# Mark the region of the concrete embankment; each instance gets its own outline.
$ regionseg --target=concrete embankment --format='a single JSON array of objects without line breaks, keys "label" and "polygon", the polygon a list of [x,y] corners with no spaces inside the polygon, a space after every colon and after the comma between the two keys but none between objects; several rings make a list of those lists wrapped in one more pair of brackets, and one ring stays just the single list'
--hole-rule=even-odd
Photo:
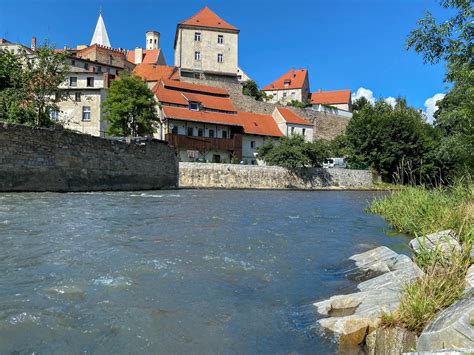
[{"label": "concrete embankment", "polygon": [[78,191],[123,190],[137,190],[171,188],[178,186],[178,165],[175,150],[165,142],[153,140],[142,144],[118,142],[59,129],[32,128],[19,125],[0,124],[0,192],[19,191],[57,191],[61,192]]},{"label": "concrete embankment", "polygon": [[193,163],[179,163],[179,186],[185,188],[213,188],[236,189],[307,189],[305,190],[334,188],[361,189],[373,187],[373,176],[371,172],[366,170],[336,169],[332,169],[312,168],[302,169],[295,173],[290,172],[284,168],[273,166],[258,166],[227,164]]}]

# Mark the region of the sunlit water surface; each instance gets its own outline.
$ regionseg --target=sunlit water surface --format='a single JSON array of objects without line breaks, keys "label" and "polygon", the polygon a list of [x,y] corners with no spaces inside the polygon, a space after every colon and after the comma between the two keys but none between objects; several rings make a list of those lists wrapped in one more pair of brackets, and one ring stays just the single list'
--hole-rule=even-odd
[{"label": "sunlit water surface", "polygon": [[314,328],[315,316],[311,303],[337,293],[349,292],[355,284],[342,275],[344,261],[351,255],[379,245],[386,245],[399,252],[406,252],[406,237],[387,234],[387,226],[380,217],[364,213],[364,209],[375,194],[366,192],[225,191],[200,190],[178,190],[174,191],[73,194],[0,194],[0,353],[202,353],[306,353],[325,354],[337,352],[337,345]]}]

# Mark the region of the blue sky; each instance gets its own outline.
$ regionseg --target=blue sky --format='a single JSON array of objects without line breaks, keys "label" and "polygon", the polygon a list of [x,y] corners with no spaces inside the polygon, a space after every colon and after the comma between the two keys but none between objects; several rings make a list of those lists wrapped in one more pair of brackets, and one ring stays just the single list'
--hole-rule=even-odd
[{"label": "blue sky", "polygon": [[161,44],[168,64],[173,64],[173,40],[177,23],[189,18],[206,5],[227,21],[241,30],[239,41],[239,65],[263,87],[292,67],[309,69],[311,90],[351,89],[354,93],[361,87],[371,90],[375,98],[405,96],[410,104],[424,109],[425,100],[447,90],[443,81],[444,69],[443,64],[432,66],[423,64],[420,56],[413,52],[405,50],[404,43],[410,30],[416,27],[416,22],[428,9],[439,19],[444,19],[450,14],[434,0],[302,0],[298,1],[264,0],[173,0],[89,0],[85,1],[53,0],[0,0],[0,36],[29,45],[31,36],[36,36],[40,42],[46,39],[58,47],[89,43],[96,23],[100,7],[102,7],[104,19],[112,46],[130,49],[144,45],[145,31],[152,29],[161,31]]}]

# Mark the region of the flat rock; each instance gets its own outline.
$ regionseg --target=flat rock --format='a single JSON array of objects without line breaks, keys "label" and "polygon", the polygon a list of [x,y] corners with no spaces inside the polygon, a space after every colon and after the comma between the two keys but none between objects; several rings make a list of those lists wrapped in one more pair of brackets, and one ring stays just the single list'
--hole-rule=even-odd
[{"label": "flat rock", "polygon": [[454,251],[461,251],[462,249],[458,241],[457,241],[455,233],[451,230],[447,230],[439,232],[433,233],[422,237],[416,238],[411,240],[409,244],[416,254],[420,253],[423,250],[432,251],[438,248],[442,254],[448,254]]},{"label": "flat rock", "polygon": [[359,283],[357,287],[360,291],[351,294],[334,296],[326,300],[314,303],[318,313],[326,318],[319,319],[318,323],[322,328],[331,332],[338,338],[341,346],[357,346],[364,342],[366,335],[379,326],[382,312],[392,312],[398,308],[400,293],[405,283],[416,278],[422,274],[421,270],[405,255],[400,255],[385,247],[379,247],[364,253],[355,255],[350,258],[362,272],[375,273],[380,275]]},{"label": "flat rock", "polygon": [[467,295],[464,299],[458,301],[438,314],[436,318],[431,322],[427,326],[423,331],[418,340],[417,345],[417,351],[422,352],[431,352],[449,349],[454,350],[461,350],[470,349],[470,353],[474,353],[474,296],[472,293]]}]

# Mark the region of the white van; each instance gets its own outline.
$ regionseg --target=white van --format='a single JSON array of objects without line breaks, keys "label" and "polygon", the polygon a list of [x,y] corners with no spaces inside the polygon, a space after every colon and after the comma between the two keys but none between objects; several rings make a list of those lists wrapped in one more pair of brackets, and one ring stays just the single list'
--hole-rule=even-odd
[{"label": "white van", "polygon": [[323,168],[346,168],[347,166],[346,159],[344,158],[327,158],[329,159],[325,159],[323,163]]}]

